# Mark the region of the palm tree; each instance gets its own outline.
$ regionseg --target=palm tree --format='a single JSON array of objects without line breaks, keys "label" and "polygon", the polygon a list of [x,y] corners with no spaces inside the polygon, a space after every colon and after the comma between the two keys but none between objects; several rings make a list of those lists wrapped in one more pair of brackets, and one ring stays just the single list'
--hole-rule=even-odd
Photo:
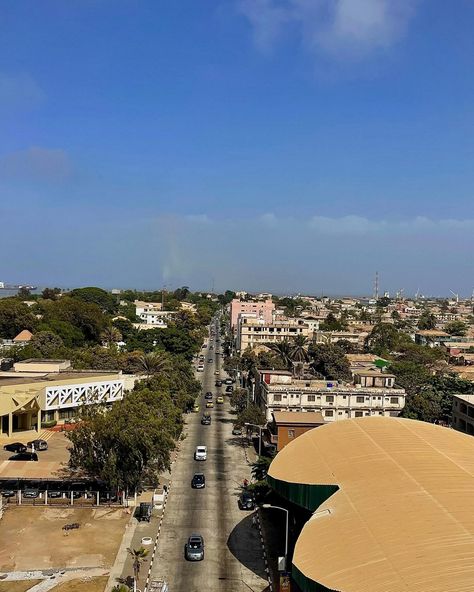
[{"label": "palm tree", "polygon": [[143,369],[147,376],[149,377],[155,374],[165,371],[169,369],[169,359],[168,355],[164,352],[152,352],[150,353],[146,353],[140,357],[140,362]]},{"label": "palm tree", "polygon": [[113,587],[112,592],[130,592],[130,588],[124,584],[118,584]]},{"label": "palm tree", "polygon": [[148,554],[148,550],[143,547],[136,549],[128,548],[127,550],[133,559],[134,583],[134,591],[136,591],[139,574],[141,566],[144,562],[146,557]]},{"label": "palm tree", "polygon": [[302,363],[307,362],[309,358],[307,350],[308,346],[308,339],[304,335],[300,334],[295,337],[293,341],[293,345],[290,356],[293,362],[298,362]]},{"label": "palm tree", "polygon": [[280,342],[276,342],[266,343],[266,347],[278,355],[285,365],[289,368],[291,364],[291,358],[292,346],[289,340],[285,338],[285,339]]},{"label": "palm tree", "polygon": [[115,326],[110,325],[105,328],[101,334],[101,338],[102,342],[107,344],[110,347],[112,344],[122,340],[122,336],[119,330]]}]

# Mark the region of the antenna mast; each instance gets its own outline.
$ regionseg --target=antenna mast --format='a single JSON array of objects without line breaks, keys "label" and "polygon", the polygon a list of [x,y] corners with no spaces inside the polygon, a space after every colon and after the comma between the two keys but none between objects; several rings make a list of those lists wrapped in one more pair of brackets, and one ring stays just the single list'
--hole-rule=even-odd
[{"label": "antenna mast", "polygon": [[379,298],[379,274],[377,270],[375,274],[374,285],[374,289],[373,296],[375,300],[378,300]]}]

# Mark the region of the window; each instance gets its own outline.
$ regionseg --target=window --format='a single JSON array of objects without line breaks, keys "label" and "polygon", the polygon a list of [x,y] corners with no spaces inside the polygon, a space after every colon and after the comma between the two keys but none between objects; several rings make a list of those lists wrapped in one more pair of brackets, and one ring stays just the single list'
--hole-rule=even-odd
[{"label": "window", "polygon": [[295,430],[293,429],[288,429],[288,438],[294,438],[295,436]]},{"label": "window", "polygon": [[316,398],[316,396],[314,395],[308,395],[307,398],[308,402],[315,402]]},{"label": "window", "polygon": [[399,403],[398,397],[390,397],[390,404],[398,404],[398,401]]},{"label": "window", "polygon": [[77,412],[77,410],[75,409],[61,409],[63,410],[59,410],[58,416],[59,414],[59,419],[66,419],[74,417]]},{"label": "window", "polygon": [[356,411],[355,413],[355,417],[363,417],[363,412],[361,411]]},{"label": "window", "polygon": [[279,402],[283,399],[282,398],[281,394],[275,394],[273,398],[274,402]]},{"label": "window", "polygon": [[356,399],[356,403],[364,403],[364,396],[357,396]]},{"label": "window", "polygon": [[325,416],[328,417],[333,417],[334,413],[334,411],[332,410],[325,410]]},{"label": "window", "polygon": [[331,403],[335,402],[334,401],[334,396],[330,395],[327,395],[326,398],[326,402]]}]

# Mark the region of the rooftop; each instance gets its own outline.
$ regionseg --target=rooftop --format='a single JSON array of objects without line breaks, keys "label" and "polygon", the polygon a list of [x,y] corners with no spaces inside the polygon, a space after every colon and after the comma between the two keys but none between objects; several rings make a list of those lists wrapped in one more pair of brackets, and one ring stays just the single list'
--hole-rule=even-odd
[{"label": "rooftop", "polygon": [[119,372],[115,371],[105,372],[107,371],[68,371],[59,373],[47,373],[35,376],[21,376],[14,372],[0,372],[0,394],[4,387],[20,385],[31,385],[35,387],[41,388],[42,383],[57,383],[57,384],[77,382],[78,383],[85,382],[89,382],[95,379],[102,379],[111,378],[119,376]]},{"label": "rooftop", "polygon": [[326,589],[342,592],[467,592],[472,590],[474,578],[474,515],[470,510],[474,493],[474,437],[431,424],[400,418],[371,417],[335,422],[307,432],[286,446],[272,462],[269,472],[270,481],[278,492],[315,512],[303,529],[296,544],[293,560],[296,576],[308,586],[308,581],[317,582]]},{"label": "rooftop", "polygon": [[313,412],[309,413],[305,412],[294,412],[276,411],[272,414],[276,424],[287,424],[316,425],[324,424],[325,422],[321,412]]}]

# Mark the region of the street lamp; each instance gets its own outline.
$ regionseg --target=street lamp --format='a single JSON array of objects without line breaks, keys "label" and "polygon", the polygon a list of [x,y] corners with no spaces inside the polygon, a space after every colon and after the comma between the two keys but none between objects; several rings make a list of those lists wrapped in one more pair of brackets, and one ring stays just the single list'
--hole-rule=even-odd
[{"label": "street lamp", "polygon": [[262,437],[262,433],[263,427],[256,424],[254,424],[246,422],[246,423],[243,424],[247,427],[251,426],[253,427],[257,427],[259,430],[259,447],[258,452],[259,458],[261,455],[261,449]]},{"label": "street lamp", "polygon": [[262,508],[269,509],[275,509],[280,510],[286,513],[286,524],[285,541],[284,564],[284,571],[286,571],[287,567],[288,544],[289,528],[289,511],[285,508],[268,504],[262,504]]}]

